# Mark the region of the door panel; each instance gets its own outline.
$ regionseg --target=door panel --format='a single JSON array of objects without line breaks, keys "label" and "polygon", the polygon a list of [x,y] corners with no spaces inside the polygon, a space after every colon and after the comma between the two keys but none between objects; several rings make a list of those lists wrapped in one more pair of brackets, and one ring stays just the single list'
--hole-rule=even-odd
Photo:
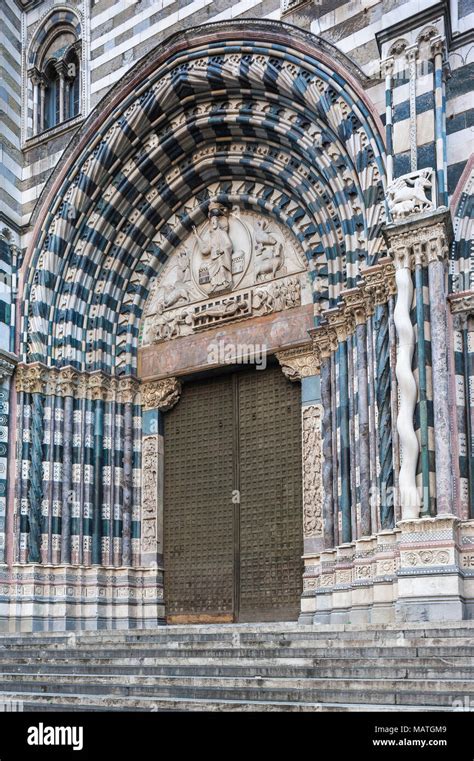
[{"label": "door panel", "polygon": [[[168,622],[293,620],[297,618],[302,587],[302,520],[300,388],[286,379],[278,366],[263,371],[251,370],[185,384],[180,401],[165,417],[164,551],[165,559],[165,600]],[[240,504],[233,502],[232,495],[240,492]]]},{"label": "door panel", "polygon": [[279,367],[240,375],[239,382],[239,433],[241,502],[240,509],[240,602],[239,621],[293,620],[299,615],[299,600],[302,590],[302,572],[303,533],[302,529],[300,387],[285,378]]},{"label": "door panel", "polygon": [[232,385],[226,376],[184,385],[180,402],[165,415],[164,543],[165,565],[165,602],[168,622],[233,621],[234,560],[232,495],[233,477],[233,402]]}]

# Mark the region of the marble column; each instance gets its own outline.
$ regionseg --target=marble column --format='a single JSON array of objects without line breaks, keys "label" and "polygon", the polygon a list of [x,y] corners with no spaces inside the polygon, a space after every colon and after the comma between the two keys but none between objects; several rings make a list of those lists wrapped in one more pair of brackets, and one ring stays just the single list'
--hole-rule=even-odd
[{"label": "marble column", "polygon": [[45,97],[46,83],[42,79],[39,84],[40,92],[40,108],[39,123],[38,132],[42,132],[45,128]]},{"label": "marble column", "polygon": [[56,70],[58,74],[59,86],[59,123],[63,122],[65,118],[65,79],[67,72],[67,64],[62,60],[57,62],[56,66]]},{"label": "marble column", "polygon": [[[421,262],[428,270],[428,283],[430,318],[434,429],[435,447],[436,513],[451,513],[453,502],[453,475],[451,454],[449,405],[446,276],[447,255],[452,233],[450,213],[443,208],[412,216],[408,215],[385,228],[385,233],[393,256],[396,269],[397,301],[394,316],[398,342],[397,371],[400,398],[397,425],[399,433],[401,450],[401,463],[399,475],[399,487],[403,520],[419,518],[420,500],[416,484],[416,473],[419,450],[418,440],[414,428],[414,414],[416,402],[420,400],[412,368],[412,359],[415,346],[415,338],[411,317],[411,309],[417,310],[421,321],[424,317],[423,305],[413,301],[412,273],[416,262]],[[422,298],[419,292],[418,301]]]},{"label": "marble column", "polygon": [[33,106],[32,129],[32,135],[34,136],[38,133],[39,103],[39,86],[41,79],[41,74],[35,69],[33,69],[28,72],[28,75],[31,81],[33,90]]},{"label": "marble column", "polygon": [[342,296],[347,312],[350,312],[355,328],[355,335],[357,350],[357,365],[354,371],[357,376],[359,434],[357,444],[359,460],[360,478],[359,490],[360,512],[360,536],[369,536],[373,531],[372,521],[370,488],[371,480],[369,410],[368,384],[367,343],[367,321],[371,310],[368,304],[368,296],[360,287],[342,292]]},{"label": "marble column", "polygon": [[446,287],[448,252],[448,226],[451,218],[447,215],[444,222],[434,226],[430,239],[426,246],[426,256],[428,268],[430,311],[433,387],[433,400],[435,441],[437,514],[452,513],[453,507],[452,472],[452,459],[449,406],[448,347]]},{"label": "marble column", "polygon": [[446,140],[444,104],[444,85],[443,62],[445,50],[445,40],[442,36],[437,36],[431,40],[431,50],[434,57],[434,90],[435,110],[434,114],[435,126],[434,132],[435,136],[436,164],[437,190],[438,205],[447,205],[447,200],[445,168],[445,148]]},{"label": "marble column", "polygon": [[412,278],[410,253],[402,245],[394,250],[394,260],[396,271],[397,298],[394,313],[394,318],[397,335],[397,355],[396,372],[399,390],[399,403],[397,423],[401,452],[401,462],[399,474],[399,495],[402,519],[405,520],[419,517],[420,499],[416,481],[416,475],[419,452],[419,446],[414,426],[414,416],[418,393],[417,385],[412,368],[412,362],[415,346],[415,334],[411,320],[411,310],[414,292]]},{"label": "marble column", "polygon": [[60,395],[64,397],[63,440],[62,496],[61,527],[61,562],[66,564],[71,562],[71,509],[73,496],[72,485],[72,462],[74,399],[78,375],[73,369],[65,369],[61,374],[57,390]]},{"label": "marble column", "polygon": [[416,103],[417,60],[418,54],[418,45],[413,45],[405,49],[409,70],[409,98],[410,116],[409,129],[410,151],[410,165],[411,171],[417,170],[417,126]]},{"label": "marble column", "polygon": [[385,124],[386,136],[386,151],[387,155],[386,160],[387,184],[391,183],[393,179],[393,103],[392,105],[393,97],[392,89],[393,87],[393,78],[394,60],[392,56],[381,62],[381,72],[385,79],[385,110],[386,120]]}]

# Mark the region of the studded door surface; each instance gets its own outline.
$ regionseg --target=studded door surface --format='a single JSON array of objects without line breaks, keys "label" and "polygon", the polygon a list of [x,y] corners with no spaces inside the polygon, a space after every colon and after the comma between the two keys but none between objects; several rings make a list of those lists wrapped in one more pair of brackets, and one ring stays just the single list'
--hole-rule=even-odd
[{"label": "studded door surface", "polygon": [[232,493],[233,483],[233,396],[231,379],[224,376],[184,385],[181,398],[177,405],[165,415],[164,533],[165,601],[168,622],[233,621],[234,550]]},{"label": "studded door surface", "polygon": [[293,620],[297,618],[302,587],[302,520],[300,386],[289,382],[278,366],[264,371],[245,371],[184,385],[181,400],[165,417],[164,556],[165,576],[165,601],[168,622]]},{"label": "studded door surface", "polygon": [[263,371],[241,374],[239,381],[239,446],[241,503],[240,508],[240,621],[296,620],[298,616],[303,574],[302,481],[300,383],[289,383],[278,366]]}]

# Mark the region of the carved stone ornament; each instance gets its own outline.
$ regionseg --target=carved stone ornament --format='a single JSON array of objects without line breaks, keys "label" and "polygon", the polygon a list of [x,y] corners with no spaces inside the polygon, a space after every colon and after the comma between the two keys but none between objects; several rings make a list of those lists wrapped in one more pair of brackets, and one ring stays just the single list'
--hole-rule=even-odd
[{"label": "carved stone ornament", "polygon": [[452,225],[450,213],[444,208],[431,215],[410,220],[405,220],[404,223],[393,224],[386,227],[384,232],[394,264],[396,270],[405,269],[413,269],[417,266],[427,266],[432,262],[441,261],[446,263],[449,255],[449,247],[452,236]]},{"label": "carved stone ornament", "polygon": [[163,412],[169,410],[177,403],[180,397],[182,386],[181,382],[174,377],[144,383],[141,388],[141,402],[144,409],[158,409]]},{"label": "carved stone ornament", "polygon": [[142,553],[156,552],[157,544],[157,520],[158,498],[158,437],[155,435],[144,437],[142,441]]},{"label": "carved stone ornament", "polygon": [[322,536],[323,532],[322,506],[323,502],[322,465],[321,430],[322,405],[311,405],[303,408],[302,413],[302,446],[303,468],[303,529],[305,537]]},{"label": "carved stone ornament", "polygon": [[469,313],[474,314],[474,292],[465,292],[463,293],[457,293],[449,297],[451,308],[451,312],[454,314]]},{"label": "carved stone ornament", "polygon": [[343,306],[330,309],[324,311],[323,316],[327,321],[330,328],[334,329],[337,336],[337,340],[341,342],[345,341],[349,336],[353,334],[355,327],[355,322],[352,313]]},{"label": "carved stone ornament", "polygon": [[37,363],[31,365],[19,364],[15,373],[16,390],[25,393],[42,393],[48,396],[71,397],[78,399],[88,398],[94,400],[100,400],[124,402],[133,402],[138,392],[138,382],[136,378],[129,376],[117,378],[101,373],[82,373],[70,367],[58,368],[49,368]]},{"label": "carved stone ornament", "polygon": [[17,391],[27,393],[44,393],[46,377],[46,369],[41,365],[36,364],[32,365],[18,365],[17,368],[15,378]]},{"label": "carved stone ornament", "polygon": [[0,352],[0,382],[2,382],[5,378],[10,377],[13,373],[17,364],[17,358],[9,353]]},{"label": "carved stone ornament", "polygon": [[319,374],[320,370],[320,366],[317,356],[314,351],[312,345],[309,345],[277,353],[276,356],[281,366],[282,371],[287,378],[292,381],[299,381],[303,378]]},{"label": "carved stone ornament", "polygon": [[394,296],[396,292],[395,271],[393,262],[390,257],[385,257],[379,261],[376,265],[361,268],[362,281],[364,290],[370,297],[373,307],[385,303],[390,296]]},{"label": "carved stone ornament", "polygon": [[365,323],[371,311],[370,295],[365,293],[361,288],[357,287],[346,290],[341,293],[341,297],[344,303],[346,312],[350,313],[355,324],[358,325]]},{"label": "carved stone ornament", "polygon": [[426,193],[430,191],[433,196],[433,169],[427,168],[408,173],[392,181],[387,188],[387,200],[388,206],[391,216],[394,221],[403,219],[413,214],[434,210],[435,204],[433,200],[427,197]]},{"label": "carved stone ornament", "polygon": [[324,359],[330,357],[333,352],[337,350],[338,342],[336,331],[328,326],[328,325],[324,323],[315,328],[308,330],[313,343],[313,349],[320,362]]},{"label": "carved stone ornament", "polygon": [[220,324],[292,308],[301,305],[302,287],[307,277],[303,254],[297,240],[280,224],[252,211],[242,210],[237,206],[230,208],[212,201],[209,206],[208,221],[194,229],[154,282],[144,312],[144,324],[141,340],[142,345],[157,343],[211,328]]}]

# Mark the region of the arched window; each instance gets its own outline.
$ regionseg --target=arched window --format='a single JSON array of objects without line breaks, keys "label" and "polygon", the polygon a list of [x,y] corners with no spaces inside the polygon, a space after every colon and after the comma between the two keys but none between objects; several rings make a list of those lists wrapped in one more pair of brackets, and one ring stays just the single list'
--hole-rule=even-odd
[{"label": "arched window", "polygon": [[32,117],[32,135],[39,134],[79,115],[82,107],[80,95],[81,91],[81,79],[80,62],[81,56],[80,23],[72,11],[57,10],[52,12],[45,22],[44,27],[37,30],[31,44],[28,55],[30,84],[29,94]]}]

